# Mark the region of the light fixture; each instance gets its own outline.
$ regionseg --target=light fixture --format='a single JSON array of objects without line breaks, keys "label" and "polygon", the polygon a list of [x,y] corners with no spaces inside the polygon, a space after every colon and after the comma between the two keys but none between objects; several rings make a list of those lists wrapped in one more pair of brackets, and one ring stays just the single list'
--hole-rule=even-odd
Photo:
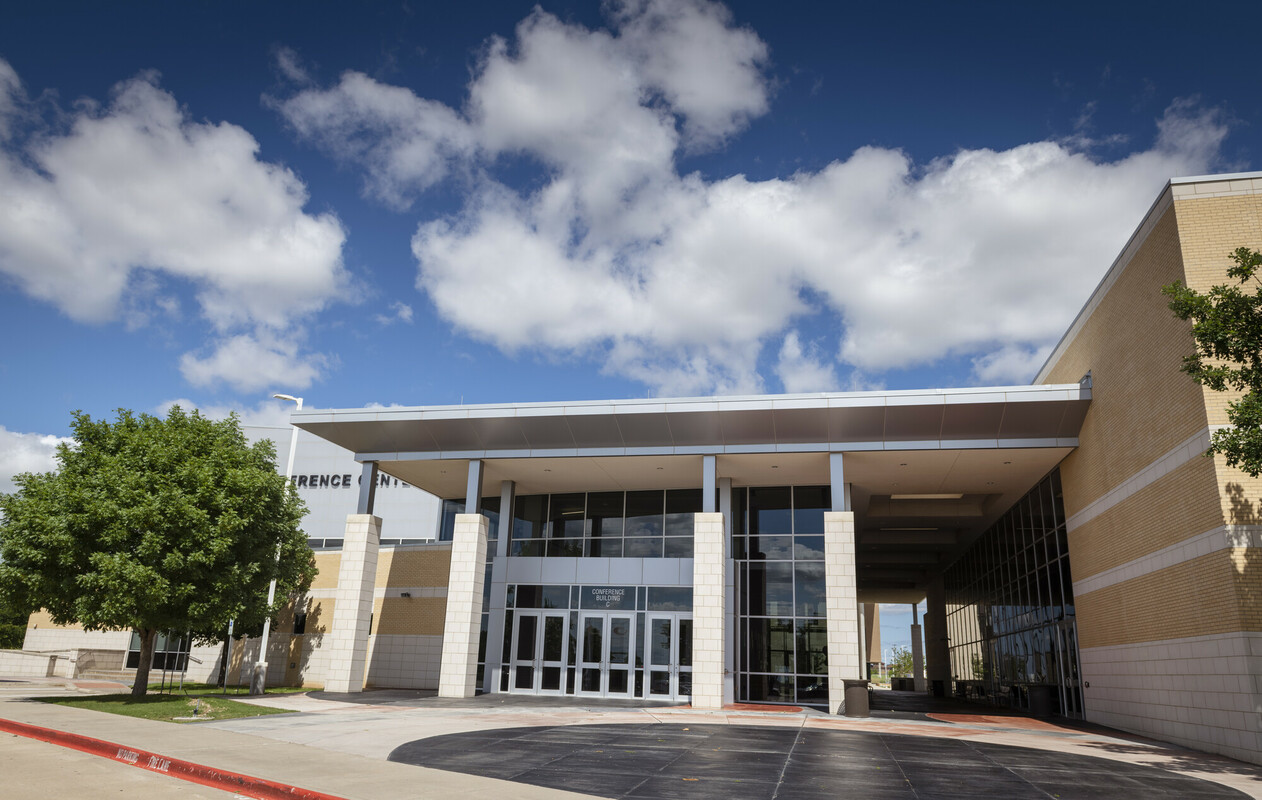
[{"label": "light fixture", "polygon": [[963,497],[963,493],[915,493],[911,494],[891,494],[891,500],[957,500]]}]

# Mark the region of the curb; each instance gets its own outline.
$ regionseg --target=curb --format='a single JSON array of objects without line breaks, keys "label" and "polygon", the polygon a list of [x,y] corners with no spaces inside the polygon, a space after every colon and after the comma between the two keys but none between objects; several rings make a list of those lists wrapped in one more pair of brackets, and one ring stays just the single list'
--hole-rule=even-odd
[{"label": "curb", "polygon": [[149,751],[76,734],[0,718],[0,731],[38,740],[99,756],[140,768],[218,789],[235,792],[260,800],[347,800],[342,797],[240,774],[154,753]]}]

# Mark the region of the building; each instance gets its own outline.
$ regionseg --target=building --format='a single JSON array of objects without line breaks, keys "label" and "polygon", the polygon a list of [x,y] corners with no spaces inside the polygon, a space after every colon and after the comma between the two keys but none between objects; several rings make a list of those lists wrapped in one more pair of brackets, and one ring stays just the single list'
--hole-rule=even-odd
[{"label": "building", "polygon": [[[1075,717],[1262,764],[1262,483],[1202,455],[1231,398],[1203,390],[1178,371],[1191,346],[1188,325],[1172,318],[1159,288],[1177,279],[1201,290],[1223,280],[1231,249],[1262,246],[1262,173],[1175,179],[1165,187],[1031,386],[778,396],[302,411],[291,416],[296,427],[354,454],[358,476],[332,466],[351,516],[318,537],[321,576],[268,646],[272,677],[347,692],[370,686],[430,687],[449,697],[478,691],[681,700],[706,709],[740,701],[809,704],[842,711],[847,687],[880,655],[865,652],[865,604],[927,602],[924,624],[927,690]],[[414,516],[392,520],[381,475],[444,499],[433,530]]]}]

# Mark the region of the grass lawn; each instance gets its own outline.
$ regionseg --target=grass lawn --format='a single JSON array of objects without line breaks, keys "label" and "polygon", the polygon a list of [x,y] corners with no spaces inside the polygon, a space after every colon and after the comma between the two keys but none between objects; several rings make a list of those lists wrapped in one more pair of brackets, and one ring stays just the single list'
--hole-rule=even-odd
[{"label": "grass lawn", "polygon": [[[159,687],[155,684],[150,686],[150,693],[142,698],[132,698],[130,694],[119,694],[69,698],[55,697],[37,698],[44,702],[147,719],[176,722],[184,722],[205,719],[227,719],[285,713],[292,713],[287,710],[238,702],[225,697],[220,688],[201,684],[185,684],[186,693],[159,694],[154,691]],[[288,686],[268,689],[269,694],[293,693],[305,690]]]}]

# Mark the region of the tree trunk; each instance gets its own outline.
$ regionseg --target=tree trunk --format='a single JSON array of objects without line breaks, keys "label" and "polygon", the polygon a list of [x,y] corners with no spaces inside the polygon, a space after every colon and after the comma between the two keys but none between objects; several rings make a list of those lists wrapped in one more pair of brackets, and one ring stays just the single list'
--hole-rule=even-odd
[{"label": "tree trunk", "polygon": [[157,633],[156,629],[138,629],[136,632],[140,635],[140,652],[136,675],[131,694],[133,698],[143,697],[146,693],[150,670],[153,661],[154,647]]}]

